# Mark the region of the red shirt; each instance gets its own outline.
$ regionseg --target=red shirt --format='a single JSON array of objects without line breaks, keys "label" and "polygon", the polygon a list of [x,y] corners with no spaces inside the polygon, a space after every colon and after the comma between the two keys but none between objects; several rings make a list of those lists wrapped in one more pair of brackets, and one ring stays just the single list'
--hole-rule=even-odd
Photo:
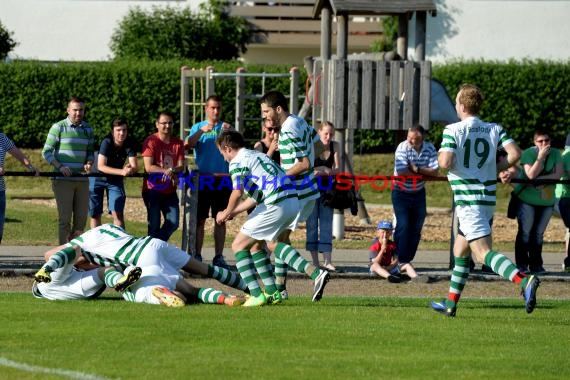
[{"label": "red shirt", "polygon": [[[182,140],[176,137],[170,137],[169,143],[164,143],[158,136],[158,132],[146,138],[142,147],[142,157],[153,157],[154,164],[163,168],[173,168],[177,166],[179,162],[184,160],[184,144]],[[162,173],[151,173],[146,175],[143,184],[143,191],[153,190],[162,193],[169,194],[175,192],[179,181],[172,181],[165,175],[159,175]]]},{"label": "red shirt", "polygon": [[[387,244],[386,251],[381,258],[380,262],[380,266],[388,266],[392,263],[392,259],[395,255],[396,247],[396,243],[390,240]],[[381,242],[377,239],[375,239],[369,249],[370,252],[375,252],[379,254],[382,247]]]}]

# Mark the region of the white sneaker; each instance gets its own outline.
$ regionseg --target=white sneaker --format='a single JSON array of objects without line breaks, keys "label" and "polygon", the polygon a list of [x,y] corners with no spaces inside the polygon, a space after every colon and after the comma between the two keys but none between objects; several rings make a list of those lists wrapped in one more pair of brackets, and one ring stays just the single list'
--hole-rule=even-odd
[{"label": "white sneaker", "polygon": [[314,282],[314,293],[312,299],[313,303],[321,300],[324,289],[330,278],[330,276],[329,272],[325,270],[321,270]]}]

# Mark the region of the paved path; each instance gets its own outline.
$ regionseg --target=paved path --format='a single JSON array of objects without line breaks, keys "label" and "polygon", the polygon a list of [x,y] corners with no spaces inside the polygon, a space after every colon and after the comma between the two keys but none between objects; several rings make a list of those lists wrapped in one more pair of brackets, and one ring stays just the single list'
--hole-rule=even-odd
[{"label": "paved path", "polygon": [[[29,273],[38,269],[43,262],[43,253],[52,247],[45,246],[0,246],[0,272],[18,272]],[[368,250],[335,249],[333,253],[333,262],[340,270],[338,276],[355,277],[361,277],[368,276]],[[419,251],[414,261],[414,265],[420,274],[425,274],[431,276],[449,276],[449,251]],[[543,252],[544,266],[548,273],[542,277],[551,278],[555,280],[565,280],[570,281],[570,273],[562,273],[562,263],[565,255],[560,252]],[[205,262],[211,262],[214,254],[213,248],[204,248],[203,255]],[[485,274],[480,271],[480,264],[472,274],[478,276],[483,276],[487,278],[498,278],[498,276]],[[232,253],[227,248],[225,253],[228,264],[235,264]],[[514,260],[514,253],[506,252],[508,257]],[[305,258],[309,257],[308,253],[302,252]]]}]

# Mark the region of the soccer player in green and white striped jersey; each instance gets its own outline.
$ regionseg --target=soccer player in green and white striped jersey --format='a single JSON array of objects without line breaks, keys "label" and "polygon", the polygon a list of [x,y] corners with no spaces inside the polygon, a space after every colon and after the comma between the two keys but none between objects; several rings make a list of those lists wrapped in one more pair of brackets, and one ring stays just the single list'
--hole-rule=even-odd
[{"label": "soccer player in green and white striped jersey", "polygon": [[[295,221],[281,237],[280,241],[290,244],[290,234],[300,222],[306,221],[311,214],[316,201],[320,196],[313,169],[315,155],[314,146],[321,143],[318,134],[313,127],[309,126],[304,119],[296,115],[289,113],[287,101],[284,95],[277,91],[270,91],[262,96],[260,101],[263,119],[269,119],[276,126],[281,127],[278,139],[278,145],[280,153],[281,165],[288,176],[292,176],[296,184],[296,189],[300,204],[300,210]],[[287,256],[280,257],[276,252],[275,259],[275,272],[277,287],[286,299],[287,297],[286,285],[287,267],[293,263],[286,260]],[[326,276],[330,276],[327,271]]]},{"label": "soccer player in green and white striped jersey", "polygon": [[56,251],[35,275],[36,282],[51,282],[50,273],[56,269],[62,267],[82,254],[89,262],[106,267],[119,265],[126,266],[137,266],[143,268],[143,276],[145,268],[153,265],[164,266],[170,266],[176,270],[182,270],[215,279],[224,284],[240,290],[247,290],[245,283],[236,273],[220,267],[203,263],[194,259],[185,252],[175,246],[158,239],[150,237],[136,238],[129,234],[119,227],[112,224],[105,224],[87,231],[69,242],[56,248]]},{"label": "soccer player in green and white striped jersey", "polygon": [[[298,217],[299,203],[295,184],[289,182],[282,168],[261,152],[244,148],[245,143],[242,135],[234,130],[221,133],[216,142],[225,160],[230,163],[229,167],[233,189],[226,209],[218,214],[215,220],[219,223],[224,223],[240,213],[248,210],[256,205],[232,243],[232,249],[235,253],[237,269],[249,288],[251,296],[243,306],[261,306],[268,302],[279,303],[282,298],[280,291],[276,288],[270,262],[264,251],[256,252],[252,255],[250,251],[255,244],[265,241],[269,249],[299,272],[306,273],[315,281],[313,300],[319,301],[328,280],[328,272],[312,266],[295,250],[289,245],[279,240],[280,236],[288,230]],[[257,281],[256,270],[265,285],[265,293],[260,289]],[[249,198],[240,203],[244,191]]]},{"label": "soccer player in green and white striped jersey", "polygon": [[[143,268],[143,273],[139,280],[122,293],[124,299],[131,302],[154,304],[161,304],[170,307],[181,307],[189,303],[198,301],[208,304],[224,304],[228,306],[239,306],[245,302],[245,298],[241,296],[234,296],[212,288],[195,287],[183,278],[178,270],[167,265],[165,266],[152,265]],[[105,278],[107,283],[110,276],[106,275]]]},{"label": "soccer player in green and white striped jersey", "polygon": [[[456,315],[456,307],[469,275],[469,256],[470,250],[477,260],[492,268],[495,273],[518,285],[521,289],[527,313],[532,313],[536,304],[536,292],[540,282],[536,276],[527,276],[518,270],[511,260],[499,252],[492,250],[491,227],[490,223],[495,211],[497,172],[507,169],[519,160],[521,152],[519,147],[500,125],[483,121],[477,117],[483,102],[483,95],[480,89],[473,85],[468,84],[461,86],[456,98],[456,110],[460,121],[445,127],[438,159],[439,167],[448,170],[448,178],[454,198],[454,205],[459,221],[459,233],[455,240],[454,255],[455,263],[452,273],[450,287],[447,299],[438,302],[432,301],[431,306],[435,311],[451,317]],[[497,147],[503,147],[508,157],[496,164]]]},{"label": "soccer player in green and white striped jersey", "polygon": [[[133,302],[156,304],[162,304],[172,307],[182,307],[189,301],[199,300],[204,303],[217,304],[224,304],[230,306],[240,305],[245,301],[245,297],[233,296],[211,288],[197,288],[193,286],[184,279],[178,270],[168,265],[160,266],[154,265],[145,267],[143,276],[141,267],[129,267],[123,272],[113,267],[99,267],[86,261],[84,256],[80,256],[73,262],[69,262],[50,273],[50,277],[52,281],[48,283],[34,281],[32,291],[34,297],[52,300],[71,300],[92,299],[96,298],[108,287],[121,292],[124,299]],[[45,253],[46,261],[58,251],[53,249]]]}]

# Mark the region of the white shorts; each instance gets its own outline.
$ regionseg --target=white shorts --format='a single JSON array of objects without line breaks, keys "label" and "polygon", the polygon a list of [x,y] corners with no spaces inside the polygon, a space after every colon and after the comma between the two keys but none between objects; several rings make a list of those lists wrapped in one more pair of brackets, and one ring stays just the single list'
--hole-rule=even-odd
[{"label": "white shorts", "polygon": [[165,242],[159,239],[152,239],[146,246],[138,259],[137,266],[143,268],[143,274],[145,267],[155,266],[163,266],[168,265],[177,270],[185,266],[191,258],[186,252],[171,244]]},{"label": "white shorts", "polygon": [[158,299],[152,295],[152,289],[156,287],[164,287],[172,290],[176,290],[176,284],[182,277],[178,270],[168,265],[159,266],[158,264],[146,267],[142,267],[142,271],[140,279],[135,284],[130,287],[129,291],[123,292],[123,298],[128,301],[140,303],[155,304],[159,304],[160,303]]},{"label": "white shorts", "polygon": [[495,206],[482,206],[456,205],[455,211],[459,221],[460,231],[465,238],[469,242],[485,236],[491,235],[492,231],[490,222],[494,216]]},{"label": "white shorts", "polygon": [[51,300],[74,300],[91,298],[97,295],[104,290],[105,286],[104,281],[99,278],[98,273],[98,269],[94,269],[87,271],[76,271],[71,264],[58,269],[51,273],[52,282],[48,283],[33,283],[41,295],[38,295],[37,292],[33,292],[36,297],[45,298]]},{"label": "white shorts", "polygon": [[276,205],[269,205],[261,204],[257,205],[253,211],[248,217],[241,229],[242,233],[256,240],[263,241],[274,241],[285,230],[293,223],[298,214],[299,206],[299,200],[295,197],[282,201]]},{"label": "white shorts", "polygon": [[299,201],[299,210],[297,215],[293,223],[289,226],[289,230],[293,231],[297,228],[299,224],[306,221],[312,213],[317,199],[304,199]]}]

